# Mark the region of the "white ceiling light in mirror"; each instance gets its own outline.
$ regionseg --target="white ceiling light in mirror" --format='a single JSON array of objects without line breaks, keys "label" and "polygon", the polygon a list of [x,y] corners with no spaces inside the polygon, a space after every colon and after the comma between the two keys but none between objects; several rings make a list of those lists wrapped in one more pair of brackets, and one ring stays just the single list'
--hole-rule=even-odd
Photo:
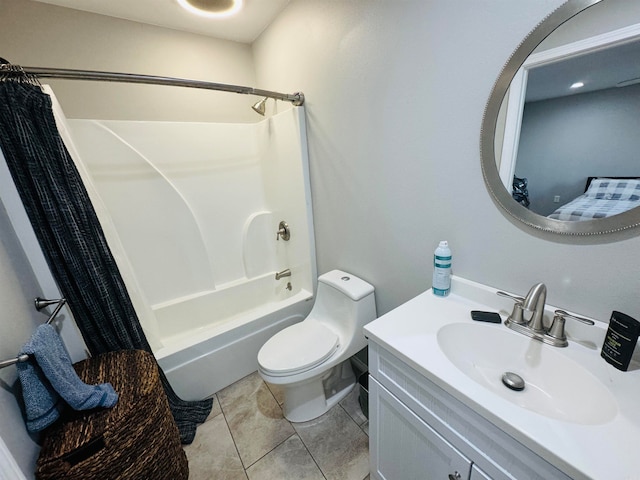
[{"label": "white ceiling light in mirror", "polygon": [[239,12],[242,8],[243,0],[177,0],[178,4],[187,11],[196,15],[209,18],[223,18],[231,16]]}]

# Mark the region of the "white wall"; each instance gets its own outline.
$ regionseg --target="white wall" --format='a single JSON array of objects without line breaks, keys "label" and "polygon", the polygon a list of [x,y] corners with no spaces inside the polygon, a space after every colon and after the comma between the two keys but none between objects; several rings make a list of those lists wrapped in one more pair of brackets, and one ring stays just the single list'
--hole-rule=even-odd
[{"label": "white wall", "polygon": [[[215,53],[189,54],[183,49],[173,49],[184,37],[174,31],[175,38],[162,41],[146,34],[157,29],[131,23],[129,33],[140,39],[139,48],[110,33],[105,24],[125,22],[107,18],[103,28],[88,22],[90,14],[64,14],[56,7],[32,4],[29,0],[0,0],[0,18],[12,18],[0,30],[1,56],[25,64],[127,71],[151,55],[155,66],[146,73],[250,84],[279,91],[303,91],[307,97],[306,106],[319,273],[338,267],[362,276],[376,286],[379,312],[383,314],[430,286],[432,252],[440,239],[448,239],[453,248],[455,274],[523,294],[536,280],[548,283],[550,303],[607,320],[612,308],[640,318],[640,307],[635,299],[640,286],[640,277],[633,269],[640,247],[640,238],[609,237],[599,243],[586,239],[572,240],[533,232],[511,222],[495,207],[482,181],[479,154],[479,133],[485,103],[500,69],[526,33],[563,1],[559,0],[295,0],[254,46],[257,82],[245,80],[244,72],[231,73],[224,65],[215,73],[193,71],[197,66],[220,67]],[[0,270],[0,296],[9,305],[21,305],[30,298],[31,292],[14,293],[28,276],[24,266],[4,268]],[[136,111],[151,120],[148,106],[118,98],[112,105],[127,109],[119,118],[126,119]],[[2,438],[8,443],[23,442],[22,425],[0,423]],[[10,232],[0,223],[0,258],[13,259]],[[77,81],[72,83],[78,99],[93,109],[96,102]],[[207,120],[195,102],[178,102],[194,112],[187,120]],[[21,310],[0,320],[0,335],[14,327],[6,319],[27,314]],[[18,458],[22,465],[28,463],[34,451],[26,446]],[[13,409],[12,400],[0,399],[0,409]],[[77,116],[62,100],[68,116]],[[13,338],[11,348],[19,345],[23,338]],[[95,111],[108,111],[109,106],[95,106]],[[42,19],[37,14],[40,8],[47,8]]]},{"label": "white wall", "polygon": [[264,89],[301,90],[306,94],[312,187],[319,273],[338,267],[360,275],[377,287],[378,312],[385,313],[430,286],[432,252],[440,239],[449,239],[454,255],[455,274],[522,294],[535,282],[544,281],[549,288],[548,302],[607,321],[613,308],[640,318],[640,306],[635,299],[640,285],[640,277],[629,262],[639,254],[640,239],[611,236],[594,245],[594,239],[570,239],[538,233],[510,221],[494,205],[484,185],[480,169],[479,138],[483,111],[493,84],[506,60],[529,30],[562,2],[558,0],[452,0],[354,1],[295,0],[254,45],[258,82]]},{"label": "white wall", "polygon": [[[29,339],[35,328],[47,318],[33,309],[33,299],[42,293],[34,275],[15,235],[4,207],[0,203],[0,304],[1,308],[0,319],[0,361],[15,357],[21,345]],[[27,434],[20,410],[11,390],[17,377],[16,367],[12,366],[0,370],[0,434],[22,470],[30,477],[29,472],[33,470],[39,449],[37,445]]]},{"label": "white wall", "polygon": [[[165,76],[249,86],[256,83],[251,50],[248,45],[186,33],[27,0],[0,0],[0,18],[4,19],[0,33],[0,56],[13,63],[28,66],[107,71]],[[46,80],[53,88],[68,118],[80,118],[189,121],[254,122],[259,117],[249,108],[259,97],[187,88],[161,86],[61,80]]]}]

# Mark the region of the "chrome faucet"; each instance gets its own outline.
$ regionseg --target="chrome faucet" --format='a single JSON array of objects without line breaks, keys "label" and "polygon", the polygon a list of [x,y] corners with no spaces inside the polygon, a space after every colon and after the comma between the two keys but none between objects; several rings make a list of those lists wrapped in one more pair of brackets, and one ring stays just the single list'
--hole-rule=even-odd
[{"label": "chrome faucet", "polygon": [[291,272],[290,269],[286,269],[280,272],[276,272],[275,276],[275,280],[279,280],[284,277],[289,277],[291,276]]},{"label": "chrome faucet", "polygon": [[[542,283],[538,283],[533,286],[524,298],[499,291],[497,293],[498,295],[510,298],[515,302],[512,314],[507,319],[504,323],[508,327],[518,332],[550,345],[560,347],[566,347],[568,344],[564,329],[565,318],[570,318],[589,325],[594,325],[594,321],[560,310],[556,310],[554,318],[550,327],[545,327],[544,322],[544,311],[547,291],[546,286]],[[531,314],[530,320],[526,320],[523,315],[523,311]]]}]

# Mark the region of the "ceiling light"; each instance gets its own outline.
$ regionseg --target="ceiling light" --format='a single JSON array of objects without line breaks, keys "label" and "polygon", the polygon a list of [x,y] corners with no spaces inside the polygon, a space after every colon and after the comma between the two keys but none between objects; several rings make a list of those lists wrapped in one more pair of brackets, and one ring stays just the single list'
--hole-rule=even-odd
[{"label": "ceiling light", "polygon": [[579,88],[584,87],[584,83],[582,82],[576,82],[572,84],[570,88],[572,89],[576,89]]},{"label": "ceiling light", "polygon": [[243,0],[177,0],[178,4],[189,12],[203,17],[214,18],[227,17],[235,14],[242,8]]}]

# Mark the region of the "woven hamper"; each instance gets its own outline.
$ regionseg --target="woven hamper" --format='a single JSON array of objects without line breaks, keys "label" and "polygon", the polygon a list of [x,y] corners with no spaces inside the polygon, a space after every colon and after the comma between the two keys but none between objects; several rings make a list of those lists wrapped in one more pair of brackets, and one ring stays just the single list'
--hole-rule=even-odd
[{"label": "woven hamper", "polygon": [[119,395],[118,403],[112,409],[97,409],[89,411],[66,411],[62,420],[51,426],[45,433],[44,440],[36,468],[36,480],[62,479],[67,480],[186,480],[188,476],[188,463],[163,389],[161,385],[155,360],[150,353],[136,350],[124,350],[104,354],[73,364],[79,376],[85,383],[92,384],[110,382]]}]

